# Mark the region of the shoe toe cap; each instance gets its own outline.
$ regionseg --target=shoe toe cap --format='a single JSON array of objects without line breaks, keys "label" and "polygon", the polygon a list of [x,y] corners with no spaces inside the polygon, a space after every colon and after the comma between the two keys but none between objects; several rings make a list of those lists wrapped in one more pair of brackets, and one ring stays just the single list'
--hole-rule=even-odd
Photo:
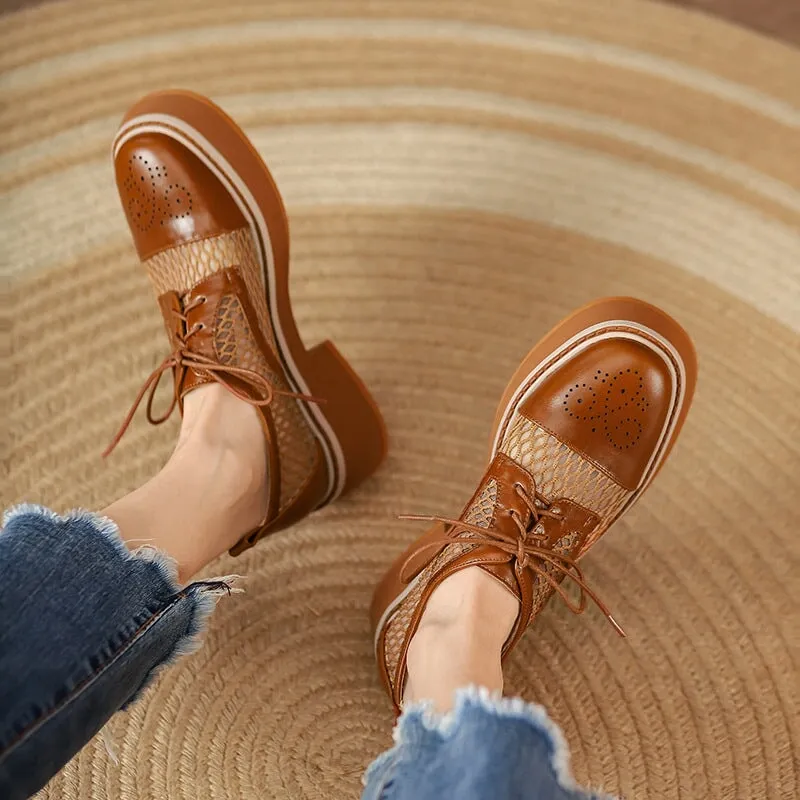
[{"label": "shoe toe cap", "polygon": [[177,140],[161,133],[139,133],[124,142],[115,155],[116,182],[122,205],[140,257],[144,260],[164,249],[191,241],[239,229],[247,223],[235,201],[220,180],[200,158]]},{"label": "shoe toe cap", "polygon": [[597,342],[579,352],[551,373],[520,407],[520,413],[545,428],[573,449],[585,455],[621,484],[630,489],[637,488],[661,442],[673,409],[678,377],[676,370],[662,350],[638,340],[619,337]]}]

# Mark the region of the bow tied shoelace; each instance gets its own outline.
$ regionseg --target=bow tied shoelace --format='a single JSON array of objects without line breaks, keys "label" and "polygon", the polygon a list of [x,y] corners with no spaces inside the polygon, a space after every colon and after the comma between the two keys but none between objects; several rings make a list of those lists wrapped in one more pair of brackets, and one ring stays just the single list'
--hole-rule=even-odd
[{"label": "bow tied shoelace", "polygon": [[[190,339],[206,327],[204,323],[198,322],[189,327],[188,313],[207,302],[207,296],[199,295],[187,304],[182,311],[172,310],[173,317],[181,321],[186,334],[176,333],[177,344],[175,348],[153,371],[143,384],[116,435],[103,453],[104,458],[111,453],[124,435],[145,395],[149,391],[146,407],[147,420],[154,425],[162,424],[170,417],[179,401],[178,389],[179,379],[167,410],[158,417],[154,415],[153,404],[157,388],[164,373],[171,369],[181,370],[181,378],[189,368],[205,373],[236,397],[256,407],[265,407],[272,403],[276,395],[318,403],[323,403],[322,399],[276,388],[266,377],[252,370],[232,365],[223,364],[190,349]],[[229,382],[231,378],[239,379],[256,391],[260,396],[252,397]]]},{"label": "bow tied shoelace", "polygon": [[[407,583],[407,570],[411,561],[421,552],[461,542],[492,547],[512,556],[518,581],[526,568],[539,576],[554,589],[572,612],[578,614],[583,613],[587,605],[587,597],[591,599],[620,636],[625,637],[625,632],[616,621],[605,604],[587,584],[582,570],[575,559],[542,545],[548,541],[548,535],[534,531],[543,518],[561,519],[561,513],[549,507],[535,495],[532,499],[521,483],[514,483],[514,490],[523,502],[527,512],[527,519],[515,509],[507,509],[506,514],[513,519],[518,530],[516,536],[509,535],[496,527],[486,528],[460,520],[434,515],[404,515],[399,518],[406,520],[438,522],[451,527],[445,535],[429,541],[414,550],[401,567],[400,579]],[[569,578],[579,589],[579,598],[577,604],[568,594],[559,580],[553,577],[547,564],[564,578]],[[456,535],[468,531],[472,536],[462,539]]]}]

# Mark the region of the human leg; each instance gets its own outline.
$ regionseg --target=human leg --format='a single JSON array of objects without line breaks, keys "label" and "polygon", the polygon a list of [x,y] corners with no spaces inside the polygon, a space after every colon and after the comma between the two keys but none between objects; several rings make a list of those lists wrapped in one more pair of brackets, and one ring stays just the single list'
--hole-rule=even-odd
[{"label": "human leg", "polygon": [[61,516],[37,506],[21,506],[8,513],[0,539],[0,676],[0,797],[23,797],[39,787],[119,710],[132,702],[157,668],[196,648],[204,622],[220,595],[232,591],[231,577],[185,582],[236,543],[263,518],[267,487],[264,438],[254,409],[216,383],[200,387],[187,398],[177,448],[162,470],[145,485],[111,504],[99,515],[84,510]]},{"label": "human leg", "polygon": [[482,687],[461,687],[454,695],[453,707],[446,715],[435,712],[429,703],[414,703],[405,708],[396,726],[394,746],[375,760],[365,775],[362,800],[439,800],[444,797],[465,800],[613,800],[608,794],[578,787],[570,771],[568,749],[562,733],[542,706],[527,703],[518,698],[505,698]]},{"label": "human leg", "polygon": [[265,517],[267,501],[267,464],[264,440],[255,410],[216,383],[199,387],[186,398],[180,435],[174,452],[161,471],[141,487],[114,502],[100,513],[117,523],[122,537],[131,548],[148,545],[166,552],[177,562],[180,580],[187,580],[212,560],[232,547]]},{"label": "human leg", "polygon": [[[38,506],[12,510],[0,538],[0,696],[0,796],[27,796],[88,740],[116,710],[132,702],[155,669],[191,647],[216,596],[231,590],[227,579],[182,584],[221,552],[239,553],[356,487],[377,468],[387,448],[381,415],[360,380],[330,341],[306,351],[295,325],[288,292],[288,227],[280,196],[263,162],[238,127],[207,99],[179,91],[145,97],[127,114],[113,147],[118,189],[136,247],[155,289],[172,350],[147,379],[107,453],[117,445],[139,403],[145,402],[150,422],[162,422],[176,407],[184,414],[181,435],[172,457],[157,476],[98,515],[83,511],[62,517]],[[173,376],[172,402],[160,417],[153,407],[155,389],[165,372]]]},{"label": "human leg", "polygon": [[[583,308],[554,329],[526,357],[507,388],[498,409],[489,464],[481,482],[459,517],[420,517],[436,523],[395,561],[375,591],[372,612],[379,673],[398,713],[404,710],[396,734],[398,745],[370,771],[366,797],[425,797],[431,781],[419,777],[431,769],[448,777],[438,790],[446,797],[583,797],[566,776],[565,752],[543,710],[517,701],[497,704],[491,697],[502,689],[502,662],[553,595],[558,594],[571,610],[581,614],[592,601],[621,635],[622,629],[586,580],[578,561],[640,496],[667,457],[689,409],[696,376],[696,360],[689,337],[670,317],[650,305],[628,298],[611,298]],[[548,755],[549,769],[541,764],[534,776],[526,772],[530,760],[510,760],[519,751]],[[469,737],[470,720],[479,720],[485,736]],[[471,683],[483,687],[479,703],[474,693],[459,694]],[[560,584],[568,579],[579,592],[574,601]],[[420,701],[429,709],[427,718],[420,710]]]},{"label": "human leg", "polygon": [[126,547],[113,520],[82,510],[62,516],[38,506],[21,506],[8,512],[0,536],[0,729],[0,795],[7,800],[27,797],[39,788],[101,728],[114,712],[132,703],[157,668],[196,648],[205,620],[221,594],[231,592],[232,580],[223,578],[180,585],[173,561],[164,553],[149,547],[130,552]]}]

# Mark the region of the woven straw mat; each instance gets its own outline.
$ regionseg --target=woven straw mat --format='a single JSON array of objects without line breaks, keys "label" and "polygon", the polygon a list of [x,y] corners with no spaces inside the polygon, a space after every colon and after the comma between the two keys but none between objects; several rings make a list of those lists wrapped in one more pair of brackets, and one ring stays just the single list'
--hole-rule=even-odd
[{"label": "woven straw mat", "polygon": [[577,780],[633,799],[797,798],[800,733],[797,618],[800,464],[800,52],[694,12],[637,0],[436,0],[343,0],[76,2],[65,0],[7,16],[1,25],[0,250],[9,295],[9,377],[1,383],[6,464],[3,500],[98,508],[154,475],[169,453],[178,422],[153,430],[140,416],[108,462],[99,457],[142,381],[166,353],[162,325],[116,197],[108,147],[128,104],[157,87],[185,87],[210,95],[242,124],[268,162],[287,201],[293,235],[292,294],[299,325],[308,346],[330,337],[364,378],[385,413],[393,445],[386,465],[356,493],[235,560],[225,557],[206,574],[246,573],[247,592],[219,603],[202,650],[163,673],[138,704],[108,724],[120,763],[116,765],[97,738],[54,778],[40,797],[123,800],[358,797],[361,770],[391,742],[392,714],[374,669],[367,612],[371,589],[387,564],[421,529],[394,517],[400,513],[457,513],[483,471],[494,409],[507,379],[535,341],[570,310],[601,295],[631,294],[662,305],[688,328],[698,345],[701,373],[695,404],[671,460],[641,502],[584,560],[588,578],[629,632],[624,642],[594,609],[578,618],[553,601],[507,663],[508,689],[546,706],[569,740]]}]

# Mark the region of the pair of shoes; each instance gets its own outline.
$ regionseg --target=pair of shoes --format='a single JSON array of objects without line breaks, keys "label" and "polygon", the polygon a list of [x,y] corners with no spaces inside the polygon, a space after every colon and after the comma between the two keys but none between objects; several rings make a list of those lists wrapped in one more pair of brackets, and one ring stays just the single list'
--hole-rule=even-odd
[{"label": "pair of shoes", "polygon": [[[387,451],[387,437],[380,411],[359,378],[330,341],[306,350],[294,322],[288,289],[289,239],[286,212],[269,171],[240,128],[205,97],[171,90],[146,96],[128,111],[115,140],[113,152],[118,189],[136,247],[156,291],[172,350],[145,382],[110,449],[116,445],[145,395],[149,421],[162,423],[194,388],[215,381],[258,410],[266,441],[269,464],[269,502],[266,519],[231,550],[234,555],[355,488],[377,469]],[[434,525],[393,563],[376,590],[371,611],[379,673],[397,711],[401,707],[406,675],[406,654],[430,595],[444,579],[462,569],[477,565],[516,597],[521,610],[502,652],[508,654],[551,597],[557,593],[575,613],[581,613],[591,599],[622,634],[611,613],[588,585],[578,561],[637,500],[664,463],[685,421],[696,383],[697,361],[689,336],[670,316],[648,304],[629,297],[596,301],[563,321],[532,349],[509,382],[497,410],[486,472],[459,518],[428,517]],[[153,413],[154,390],[165,371],[173,372],[174,397],[165,415]],[[562,584],[568,580],[578,587],[578,600],[572,600]]]}]

